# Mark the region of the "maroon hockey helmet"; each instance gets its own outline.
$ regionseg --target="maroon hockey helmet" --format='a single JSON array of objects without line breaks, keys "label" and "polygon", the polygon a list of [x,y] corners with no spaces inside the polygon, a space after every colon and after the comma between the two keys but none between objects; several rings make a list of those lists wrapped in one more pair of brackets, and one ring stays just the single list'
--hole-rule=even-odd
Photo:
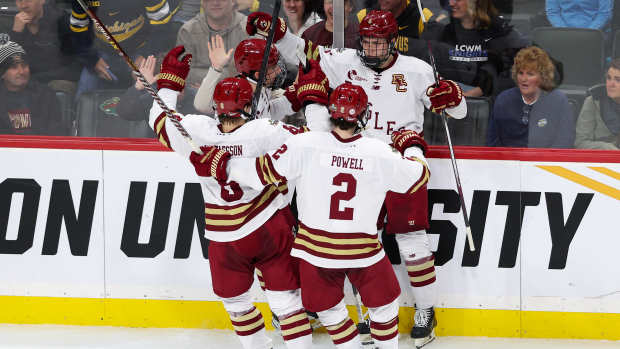
[{"label": "maroon hockey helmet", "polygon": [[[395,44],[398,33],[398,24],[392,13],[388,11],[372,10],[363,18],[359,26],[360,46],[362,48],[357,50],[358,54],[365,65],[371,68],[376,68],[388,61],[391,56],[395,54],[396,50]],[[375,49],[368,50],[364,38],[384,39],[386,41],[380,40],[374,40],[379,42],[368,44]],[[377,55],[376,51],[386,53]]]},{"label": "maroon hockey helmet", "polygon": [[364,17],[359,25],[359,37],[367,37],[384,38],[390,41],[398,35],[398,24],[393,14],[388,11],[372,10]]},{"label": "maroon hockey helmet", "polygon": [[[251,76],[254,72],[258,72],[260,69],[265,49],[266,49],[266,40],[257,38],[250,38],[240,42],[236,48],[234,54],[235,67],[238,72],[246,76]],[[270,66],[278,63],[279,57],[279,53],[275,46],[272,46],[268,60],[268,65]]]},{"label": "maroon hockey helmet", "polygon": [[360,122],[360,128],[364,127],[368,118],[368,98],[364,90],[361,86],[355,85],[349,82],[345,82],[334,89],[330,95],[328,107],[330,115],[330,118],[335,120],[342,119],[348,122]]},{"label": "maroon hockey helmet", "polygon": [[227,78],[222,80],[216,85],[213,96],[213,101],[215,105],[216,113],[218,116],[225,115],[231,117],[247,117],[249,114],[244,111],[244,107],[252,103],[252,98],[253,92],[250,84],[245,78]]}]

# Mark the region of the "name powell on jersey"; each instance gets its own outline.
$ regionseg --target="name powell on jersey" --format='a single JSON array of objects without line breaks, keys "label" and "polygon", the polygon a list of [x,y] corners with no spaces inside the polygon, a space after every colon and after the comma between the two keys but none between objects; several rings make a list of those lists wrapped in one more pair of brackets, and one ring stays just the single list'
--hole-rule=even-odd
[{"label": "name powell on jersey", "polygon": [[363,159],[346,157],[334,155],[332,155],[332,157],[331,166],[343,168],[353,169],[360,170],[364,170],[363,165]]},{"label": "name powell on jersey", "polygon": [[404,74],[393,74],[392,77],[392,82],[396,87],[396,91],[399,92],[406,92],[407,90],[406,88],[407,84],[404,78]]}]

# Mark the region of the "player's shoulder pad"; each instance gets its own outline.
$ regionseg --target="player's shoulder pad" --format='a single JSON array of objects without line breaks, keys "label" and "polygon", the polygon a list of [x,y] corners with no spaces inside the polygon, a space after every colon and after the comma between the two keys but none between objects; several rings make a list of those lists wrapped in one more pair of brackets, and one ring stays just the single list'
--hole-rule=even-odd
[{"label": "player's shoulder pad", "polygon": [[425,74],[430,72],[432,74],[433,70],[431,65],[424,61],[416,57],[399,54],[398,59],[394,67],[400,70],[415,73],[421,73]]},{"label": "player's shoulder pad", "polygon": [[389,156],[392,152],[392,147],[388,144],[376,138],[365,136],[361,139],[363,139],[362,146],[366,148],[371,150],[374,154],[378,155],[382,155]]},{"label": "player's shoulder pad", "polygon": [[270,133],[278,130],[281,126],[281,122],[272,119],[266,118],[257,118],[259,119],[254,119],[247,122],[245,126],[250,126],[246,128],[255,133],[257,137],[265,136],[265,133]]},{"label": "player's shoulder pad", "polygon": [[202,127],[209,128],[216,127],[220,122],[206,115],[192,114],[188,114],[181,117],[181,121],[184,126],[190,127]]},{"label": "player's shoulder pad", "polygon": [[339,61],[346,62],[348,65],[354,59],[358,52],[354,49],[346,48],[332,48],[320,46],[320,49],[319,49],[323,56],[331,56],[338,59]]}]

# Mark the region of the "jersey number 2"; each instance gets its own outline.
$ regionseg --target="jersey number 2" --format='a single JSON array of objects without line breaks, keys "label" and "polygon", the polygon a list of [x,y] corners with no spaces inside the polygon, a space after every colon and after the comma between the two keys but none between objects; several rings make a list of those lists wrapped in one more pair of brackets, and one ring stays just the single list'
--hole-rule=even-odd
[{"label": "jersey number 2", "polygon": [[350,201],[356,194],[356,190],[357,182],[353,175],[348,173],[340,173],[333,178],[333,185],[340,186],[346,183],[346,190],[336,192],[331,196],[330,209],[330,219],[343,220],[353,220],[353,208],[349,207],[340,210],[340,201]]}]

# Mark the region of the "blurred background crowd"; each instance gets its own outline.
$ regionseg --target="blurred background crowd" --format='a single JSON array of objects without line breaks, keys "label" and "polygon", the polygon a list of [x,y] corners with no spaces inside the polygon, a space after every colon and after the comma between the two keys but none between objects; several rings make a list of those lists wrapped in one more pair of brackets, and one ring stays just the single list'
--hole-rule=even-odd
[{"label": "blurred background crowd", "polygon": [[[620,149],[620,0],[423,0],[423,19],[415,1],[403,0],[282,0],[281,17],[286,21],[290,32],[329,47],[333,43],[334,21],[334,1],[344,1],[344,47],[359,49],[358,24],[369,10],[378,8],[394,13],[400,27],[396,47],[400,54],[413,56],[429,62],[429,45],[440,74],[461,84],[467,97],[468,118],[450,121],[455,145],[507,147]],[[146,121],[152,100],[126,63],[113,49],[75,0],[0,0],[0,134],[100,137],[154,137]],[[248,37],[245,28],[247,14],[256,11],[272,12],[273,0],[101,0],[88,2],[153,87],[161,60],[173,46],[183,45],[194,57],[179,111],[184,114],[213,114],[213,109],[195,98],[211,67],[225,77],[237,75],[230,57],[237,44]],[[441,121],[426,112],[424,135],[429,144],[446,144]],[[305,122],[301,112],[287,117],[284,121],[299,125]],[[289,84],[293,82],[297,67],[289,67]]]}]

